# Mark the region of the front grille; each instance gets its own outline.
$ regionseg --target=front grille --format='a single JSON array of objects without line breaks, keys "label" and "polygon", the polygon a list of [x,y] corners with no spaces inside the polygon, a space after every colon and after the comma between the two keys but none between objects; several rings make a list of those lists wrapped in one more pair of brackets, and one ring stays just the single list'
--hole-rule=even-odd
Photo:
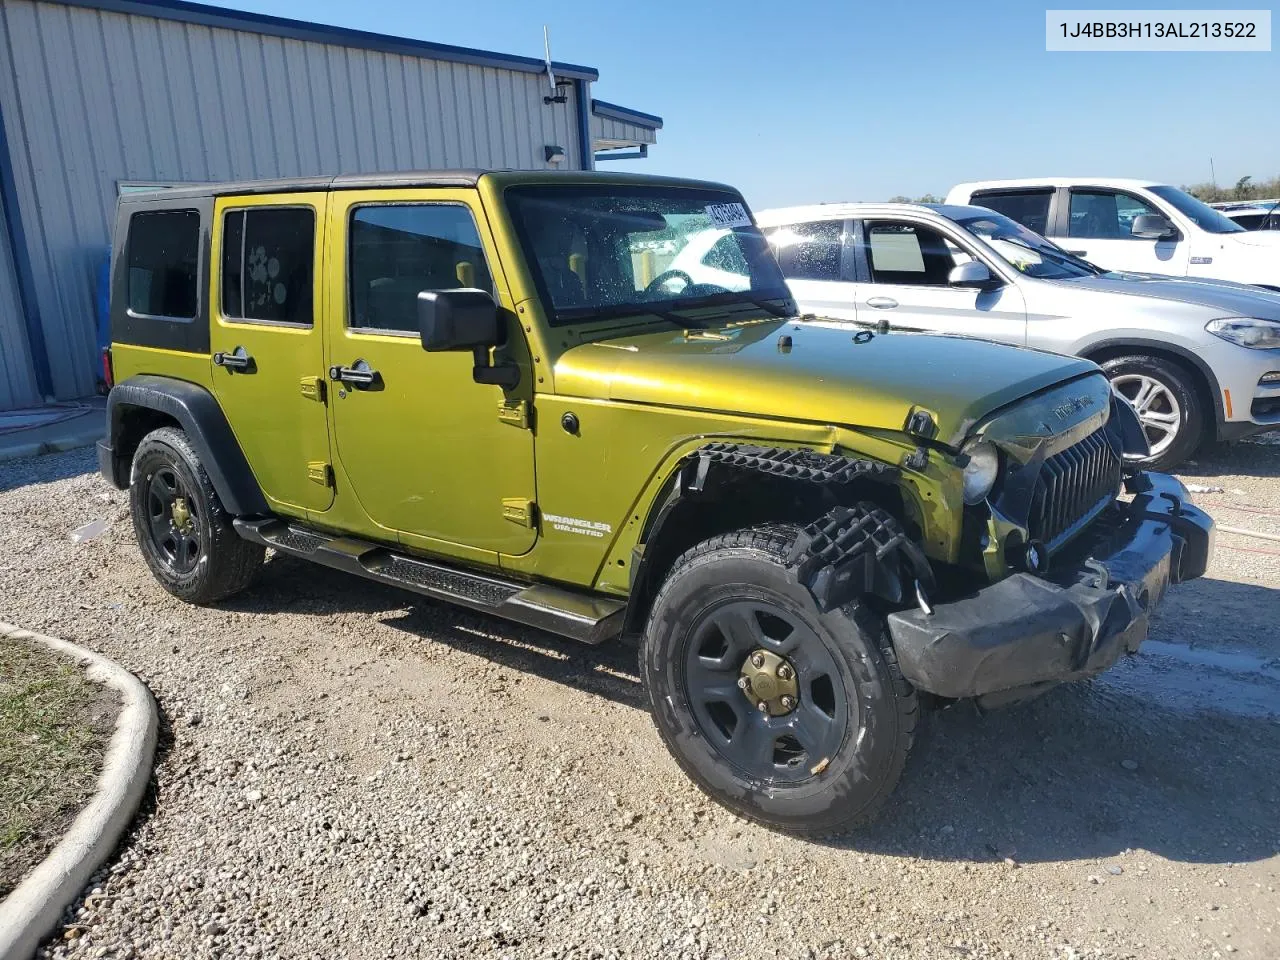
[{"label": "front grille", "polygon": [[1076,533],[1114,497],[1118,490],[1121,478],[1122,460],[1100,429],[1072,446],[1046,459],[1034,489],[1029,520],[1029,534],[1044,543],[1051,551],[1062,545]]}]

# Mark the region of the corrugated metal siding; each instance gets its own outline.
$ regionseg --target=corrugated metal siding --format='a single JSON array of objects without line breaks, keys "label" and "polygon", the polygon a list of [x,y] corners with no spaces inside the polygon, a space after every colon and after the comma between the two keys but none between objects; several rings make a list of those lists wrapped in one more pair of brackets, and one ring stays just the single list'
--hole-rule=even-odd
[{"label": "corrugated metal siding", "polygon": [[18,289],[18,282],[9,242],[9,230],[2,204],[0,202],[0,410],[35,405],[41,400],[36,386],[27,341],[24,319]]},{"label": "corrugated metal siding", "polygon": [[574,96],[564,105],[544,106],[544,75],[440,61],[27,0],[0,0],[0,66],[0,105],[9,124],[9,142],[57,397],[79,397],[95,389],[94,264],[108,244],[118,181],[206,181],[451,167],[545,168],[544,144],[558,144],[566,150],[565,167],[581,167]]},{"label": "corrugated metal siding", "polygon": [[624,146],[634,144],[656,144],[656,131],[651,128],[592,114],[591,122],[592,139],[601,149],[605,146]]}]

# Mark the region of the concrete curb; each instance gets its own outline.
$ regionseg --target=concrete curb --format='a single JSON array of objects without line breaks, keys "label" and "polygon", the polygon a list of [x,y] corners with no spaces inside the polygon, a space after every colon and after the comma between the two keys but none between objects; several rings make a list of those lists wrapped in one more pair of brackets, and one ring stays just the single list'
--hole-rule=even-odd
[{"label": "concrete curb", "polygon": [[[53,453],[64,452],[94,445],[104,434],[101,425],[96,423],[85,425],[67,433],[47,439],[0,442],[0,463]],[[99,418],[89,418],[95,421]]]},{"label": "concrete curb", "polygon": [[35,641],[87,667],[87,677],[119,691],[123,704],[106,751],[96,793],[75,819],[58,845],[0,904],[0,960],[26,960],[34,954],[41,941],[59,925],[63,910],[77,899],[93,872],[109,857],[138,808],[149,781],[157,741],[158,715],[154,700],[144,684],[114,661],[67,641],[36,634],[0,621],[0,637]]}]

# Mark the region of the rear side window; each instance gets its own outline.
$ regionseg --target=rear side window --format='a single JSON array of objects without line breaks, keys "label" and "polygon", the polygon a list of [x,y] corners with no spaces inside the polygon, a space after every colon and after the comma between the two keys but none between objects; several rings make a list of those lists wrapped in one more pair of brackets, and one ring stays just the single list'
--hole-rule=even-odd
[{"label": "rear side window", "polygon": [[221,312],[228,318],[262,322],[307,325],[313,324],[313,288],[315,244],[315,211],[309,207],[264,207],[230,211],[225,214],[222,245]]},{"label": "rear side window", "polygon": [[135,315],[191,320],[197,316],[200,231],[200,216],[197,210],[179,209],[138,213],[130,218],[127,260],[128,310]]},{"label": "rear side window", "polygon": [[841,260],[843,221],[838,219],[787,225],[777,228],[767,235],[785,278],[789,280],[814,280],[837,281],[841,279]]},{"label": "rear side window", "polygon": [[994,210],[1020,223],[1029,229],[1042,235],[1047,233],[1049,211],[1052,189],[1032,189],[1013,191],[982,191],[973,195],[972,203]]},{"label": "rear side window", "polygon": [[418,332],[417,299],[421,291],[463,288],[494,289],[476,225],[469,208],[455,204],[398,204],[358,206],[352,213],[349,234],[350,327],[405,332]]}]

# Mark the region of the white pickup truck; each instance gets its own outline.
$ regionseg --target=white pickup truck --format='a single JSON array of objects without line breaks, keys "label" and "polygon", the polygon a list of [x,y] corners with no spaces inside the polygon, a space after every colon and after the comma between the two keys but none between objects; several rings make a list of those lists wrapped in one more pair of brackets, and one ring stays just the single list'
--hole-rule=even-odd
[{"label": "white pickup truck", "polygon": [[1143,180],[1100,178],[1034,178],[961,183],[948,192],[946,204],[984,206],[1010,217],[1076,255],[1109,270],[1220,279],[1280,290],[1280,232],[1246,230],[1223,214],[1176,187]]}]

